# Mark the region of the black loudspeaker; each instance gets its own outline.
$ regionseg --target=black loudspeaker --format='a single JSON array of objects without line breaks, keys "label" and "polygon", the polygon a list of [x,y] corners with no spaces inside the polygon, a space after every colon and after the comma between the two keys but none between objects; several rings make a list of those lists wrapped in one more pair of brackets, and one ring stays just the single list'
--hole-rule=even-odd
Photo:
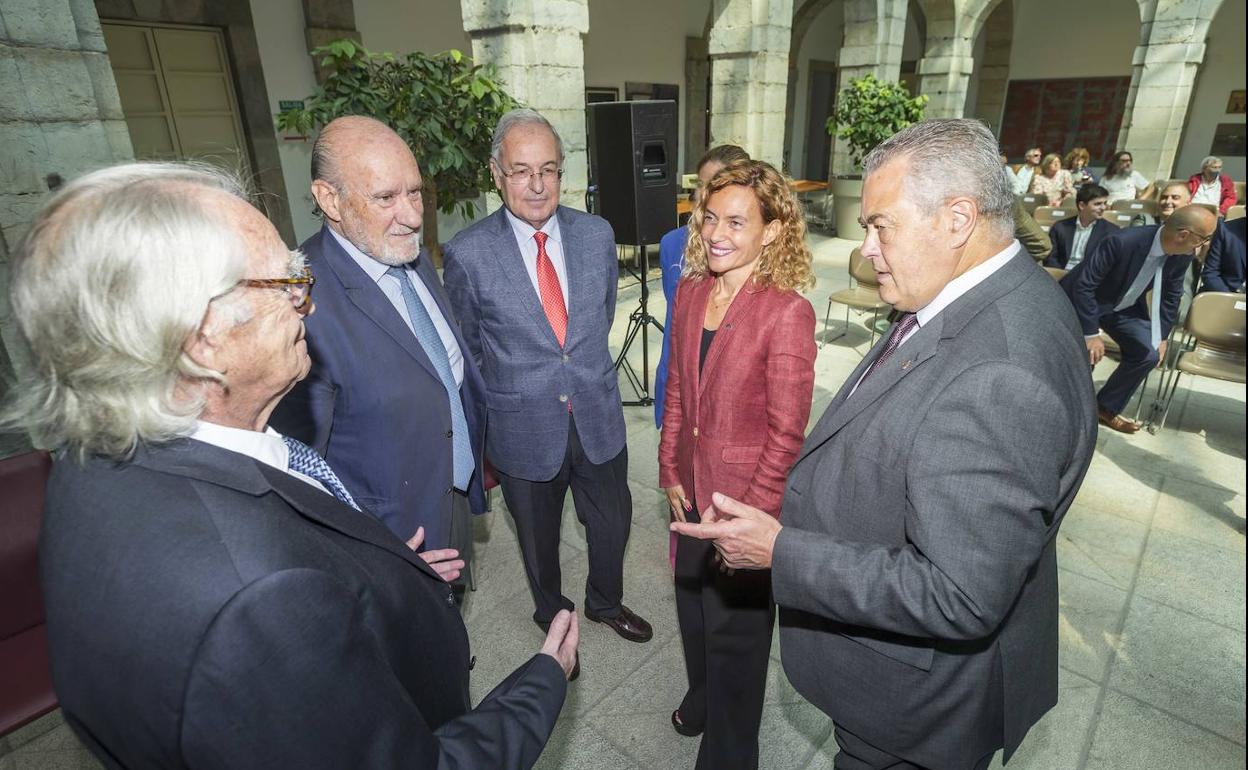
[{"label": "black loudspeaker", "polygon": [[591,185],[595,187],[596,212],[613,226],[617,242],[638,245],[658,243],[662,236],[677,225],[676,198],[679,185],[677,170],[677,123],[676,102],[655,100],[587,104]]}]

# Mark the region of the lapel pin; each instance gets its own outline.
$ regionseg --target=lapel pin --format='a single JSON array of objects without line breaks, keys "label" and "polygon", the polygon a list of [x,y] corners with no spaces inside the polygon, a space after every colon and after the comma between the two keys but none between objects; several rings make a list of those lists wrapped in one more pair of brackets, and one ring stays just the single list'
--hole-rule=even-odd
[{"label": "lapel pin", "polygon": [[911,365],[914,361],[907,359],[909,360],[904,361],[901,367],[903,371],[908,370]]}]

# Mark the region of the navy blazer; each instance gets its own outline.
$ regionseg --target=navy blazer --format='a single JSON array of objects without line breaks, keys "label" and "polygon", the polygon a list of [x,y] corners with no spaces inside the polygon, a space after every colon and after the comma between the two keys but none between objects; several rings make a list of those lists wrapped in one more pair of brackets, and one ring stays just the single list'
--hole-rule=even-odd
[{"label": "navy blazer", "polygon": [[608,344],[608,334],[615,316],[618,269],[613,230],[602,218],[559,205],[556,211],[568,281],[568,324],[563,348],[559,345],[526,269],[512,228],[502,208],[457,234],[444,248],[446,289],[470,350],[485,380],[488,415],[487,453],[494,466],[503,473],[531,481],[548,481],[556,475],[566,455],[570,404],[578,436],[589,462],[602,465],[624,450],[626,435],[616,369]]},{"label": "navy blazer", "polygon": [[[1142,268],[1160,225],[1129,228],[1101,242],[1093,252],[1061,279],[1061,285],[1073,303],[1085,337],[1098,334],[1100,317],[1112,313]],[[1185,275],[1193,255],[1168,255],[1163,263],[1160,329],[1162,338],[1167,338],[1175,321],[1183,291]],[[1121,311],[1126,315],[1146,319],[1150,317],[1146,289],[1133,305]]]},{"label": "navy blazer", "polygon": [[[1073,245],[1077,220],[1077,216],[1064,219],[1053,224],[1048,234],[1053,248],[1044,261],[1045,266],[1065,269],[1073,253]],[[1083,256],[1085,260],[1091,255],[1102,240],[1121,231],[1118,227],[1102,219],[1094,221],[1092,230],[1084,249]]]},{"label": "navy blazer", "polygon": [[[312,371],[281,402],[270,419],[276,430],[304,441],[323,455],[358,502],[378,516],[400,539],[409,540],[420,526],[425,527],[425,549],[443,548],[449,544],[453,479],[453,455],[450,411],[442,381],[422,346],[380,288],[339,244],[327,227],[301,245],[317,282],[312,296],[317,308],[305,321]],[[460,392],[472,441],[476,468],[467,491],[472,512],[485,511],[482,457],[484,427],[483,384],[428,254],[421,252],[415,268],[453,330],[464,356],[464,377]]]},{"label": "navy blazer", "polygon": [[1202,272],[1202,282],[1201,291],[1233,292],[1238,290],[1244,285],[1245,263],[1245,235],[1248,219],[1242,217],[1228,222],[1219,222],[1217,230],[1211,242]]},{"label": "navy blazer", "polygon": [[659,257],[661,276],[661,283],[666,303],[666,313],[660,358],[655,371],[654,400],[656,427],[661,427],[663,419],[671,342],[670,328],[672,323],[677,290],[683,269],[683,258],[688,239],[688,227],[681,226],[670,231],[661,238]]},{"label": "navy blazer", "polygon": [[426,563],[375,519],[296,478],[244,455],[189,438],[162,445],[140,445],[130,461],[57,459],[49,483],[39,551],[53,683],[67,722],[108,768],[341,768],[528,767],[536,760],[555,723],[567,690],[562,670],[552,657],[535,654],[472,710],[469,696],[470,651],[466,630],[448,587]]}]

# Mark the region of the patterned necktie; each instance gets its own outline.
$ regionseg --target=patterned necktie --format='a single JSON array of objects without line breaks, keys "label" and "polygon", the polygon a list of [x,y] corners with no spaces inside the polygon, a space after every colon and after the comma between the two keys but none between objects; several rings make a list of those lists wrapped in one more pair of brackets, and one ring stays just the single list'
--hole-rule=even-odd
[{"label": "patterned necktie", "polygon": [[340,500],[359,511],[359,507],[355,502],[351,495],[331,468],[311,447],[289,436],[283,436],[283,440],[288,449],[288,468],[318,482]]},{"label": "patterned necktie", "polygon": [[893,354],[905,339],[907,334],[917,325],[917,316],[913,313],[906,313],[893,327],[885,345],[859,381],[859,387],[871,374],[882,366]]},{"label": "patterned necktie", "polygon": [[463,405],[444,344],[427,309],[417,294],[405,270],[400,267],[390,267],[386,273],[398,280],[414,334],[422,348],[433,364],[447,393],[452,426],[453,458],[453,481],[456,489],[467,490],[475,465]]},{"label": "patterned necktie", "polygon": [[561,347],[565,344],[568,317],[566,308],[556,272],[545,247],[549,235],[539,231],[534,234],[538,249],[536,267],[540,299],[547,318]]}]

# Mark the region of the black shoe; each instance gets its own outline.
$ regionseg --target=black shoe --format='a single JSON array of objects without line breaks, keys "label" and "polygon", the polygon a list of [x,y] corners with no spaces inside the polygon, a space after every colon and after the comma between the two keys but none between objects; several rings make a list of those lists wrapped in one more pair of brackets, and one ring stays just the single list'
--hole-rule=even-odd
[{"label": "black shoe", "polygon": [[586,618],[591,621],[604,624],[610,627],[620,636],[626,640],[641,643],[649,641],[653,634],[650,624],[621,603],[619,615],[612,617],[602,617],[594,614],[587,609],[585,611]]},{"label": "black shoe", "polygon": [[678,734],[687,737],[694,737],[700,735],[704,730],[704,728],[697,728],[684,724],[681,719],[679,709],[672,711],[671,720],[672,726]]}]

